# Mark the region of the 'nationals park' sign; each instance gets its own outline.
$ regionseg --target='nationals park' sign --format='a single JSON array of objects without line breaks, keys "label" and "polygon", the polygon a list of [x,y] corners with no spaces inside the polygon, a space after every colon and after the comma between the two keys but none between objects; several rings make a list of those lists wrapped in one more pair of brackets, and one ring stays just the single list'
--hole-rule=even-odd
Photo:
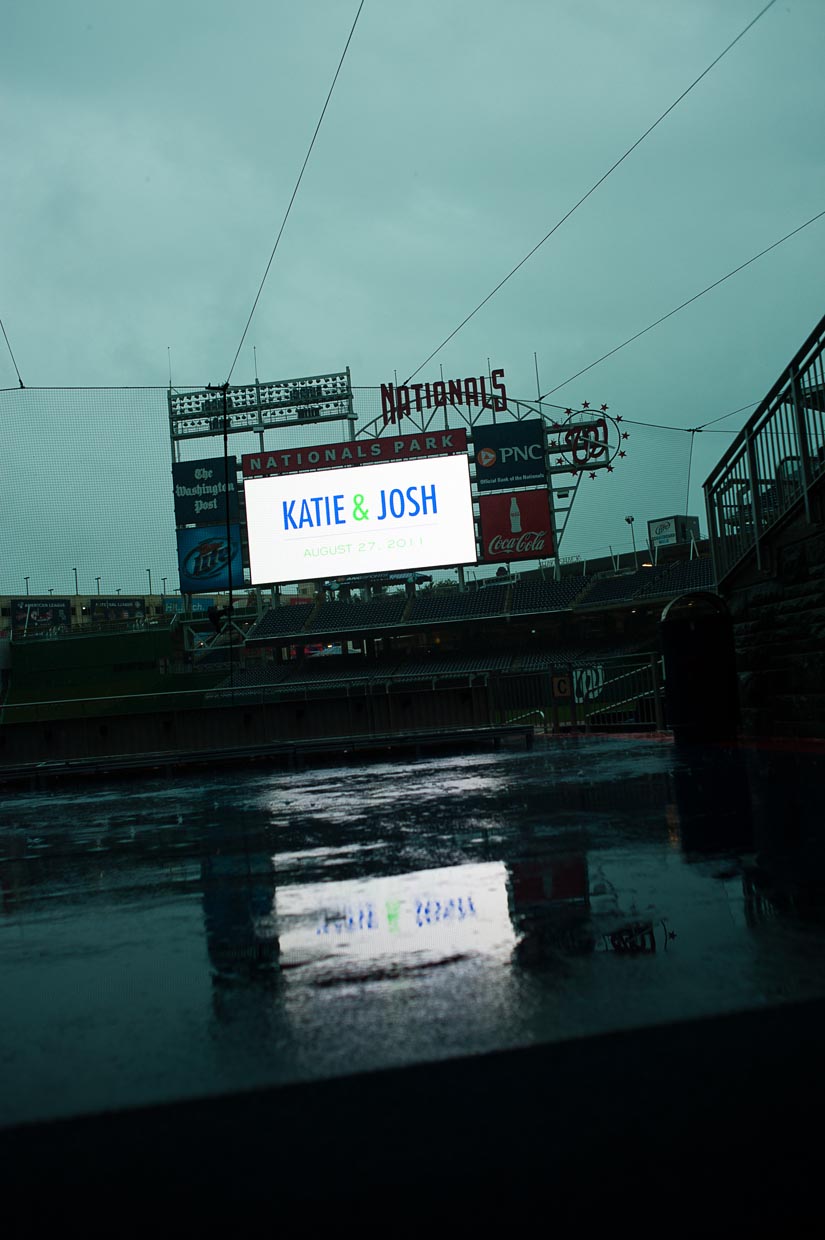
[{"label": "'nationals park' sign", "polygon": [[467,451],[467,433],[463,428],[455,430],[353,441],[293,449],[251,453],[242,456],[242,471],[245,479],[356,465],[376,464],[391,461],[409,460]]}]

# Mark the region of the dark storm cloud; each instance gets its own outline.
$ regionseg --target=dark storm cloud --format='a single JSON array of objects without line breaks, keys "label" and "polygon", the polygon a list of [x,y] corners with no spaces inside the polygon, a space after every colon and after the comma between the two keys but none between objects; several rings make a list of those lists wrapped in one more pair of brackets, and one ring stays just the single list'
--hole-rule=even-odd
[{"label": "dark storm cloud", "polygon": [[[7,174],[0,210],[3,281],[0,310],[27,385],[165,384],[169,345],[175,382],[197,385],[225,378],[355,11],[355,3],[68,4],[13,3],[1,58],[0,123]],[[755,3],[526,3],[378,4],[367,2],[234,378],[251,379],[253,343],[261,375],[275,378],[351,367],[355,383],[369,386],[415,368],[759,10]],[[430,364],[429,373],[479,374],[489,358],[506,369],[511,394],[535,395],[534,350],[544,390],[555,385],[824,207],[820,57],[825,11],[816,0],[794,0],[774,7],[624,164]],[[692,426],[762,395],[821,315],[822,223],[810,229],[553,397],[558,402],[604,401],[627,418]],[[565,550],[594,552],[624,538],[622,516],[632,502],[639,522],[684,507],[689,439],[637,430],[625,466],[578,501]],[[99,413],[74,405],[34,423],[16,405],[6,422],[13,513],[31,490],[30,461],[45,437],[56,456],[86,461],[83,489],[93,486]],[[162,398],[138,421],[133,410],[112,426],[109,451],[129,456],[142,435],[155,445],[143,465],[158,514],[151,539],[172,575],[171,525],[163,501],[169,471]],[[84,507],[62,529],[91,547],[90,560],[131,558],[108,524]],[[709,434],[695,442],[689,510],[701,511],[700,482],[728,440]],[[23,525],[5,589],[14,589],[23,564],[56,562],[46,543]],[[4,344],[0,350],[0,385],[17,383]]]}]

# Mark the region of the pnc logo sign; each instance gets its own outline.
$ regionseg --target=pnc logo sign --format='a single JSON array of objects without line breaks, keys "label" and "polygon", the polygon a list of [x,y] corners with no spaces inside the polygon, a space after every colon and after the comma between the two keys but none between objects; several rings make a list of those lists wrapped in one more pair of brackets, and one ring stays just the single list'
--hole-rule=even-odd
[{"label": "pnc logo sign", "polygon": [[502,463],[509,461],[520,462],[527,462],[533,460],[542,460],[543,456],[542,446],[537,443],[520,446],[506,447],[501,449],[501,457]]},{"label": "pnc logo sign", "polygon": [[545,443],[544,424],[539,418],[522,421],[473,426],[473,450],[476,467],[476,479],[479,490],[484,492],[518,487],[546,484]]}]

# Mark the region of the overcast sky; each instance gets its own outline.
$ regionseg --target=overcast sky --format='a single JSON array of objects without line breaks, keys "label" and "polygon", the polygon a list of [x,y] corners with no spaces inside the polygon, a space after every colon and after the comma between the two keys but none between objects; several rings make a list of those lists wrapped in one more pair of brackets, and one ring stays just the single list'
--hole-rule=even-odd
[{"label": "overcast sky", "polygon": [[[0,208],[0,312],[26,388],[167,384],[188,387],[225,380],[357,7],[357,0],[142,0],[5,0],[0,57],[0,116],[4,174]],[[354,384],[368,387],[412,372],[761,9],[758,0],[367,0],[232,381],[253,379],[253,344],[261,378],[280,379],[350,368]],[[464,376],[503,366],[509,394],[531,398],[536,393],[535,351],[542,390],[549,389],[825,208],[823,55],[825,7],[821,0],[779,0],[729,54],[417,377]],[[80,565],[82,591],[102,574],[104,592],[144,590],[147,568],[177,584],[164,393],[130,398],[14,391],[0,396],[5,428],[1,591],[67,592]],[[550,398],[561,403],[604,402],[626,419],[691,427],[761,398],[823,314],[825,218]],[[593,555],[629,545],[623,515],[634,511],[638,523],[685,510],[689,435],[634,427],[623,467],[581,489],[562,553]],[[695,439],[688,510],[702,514],[701,483],[733,436],[706,432]],[[0,388],[18,381],[0,338]],[[745,413],[719,425],[738,430]]]}]

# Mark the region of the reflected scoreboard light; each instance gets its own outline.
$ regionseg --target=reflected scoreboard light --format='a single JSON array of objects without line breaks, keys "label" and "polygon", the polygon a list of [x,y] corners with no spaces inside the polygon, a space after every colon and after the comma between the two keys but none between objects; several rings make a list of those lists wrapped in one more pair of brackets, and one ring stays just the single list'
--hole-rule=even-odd
[{"label": "reflected scoreboard light", "polygon": [[457,957],[479,956],[508,961],[515,942],[507,895],[507,869],[502,862],[491,862],[435,869],[387,877],[278,887],[276,907],[282,967],[347,973],[353,966],[361,973],[424,966]]},{"label": "reflected scoreboard light", "polygon": [[251,581],[253,585],[301,581],[333,574],[340,576],[477,563],[477,556],[468,460],[464,452],[452,455],[248,479],[244,481]]}]

